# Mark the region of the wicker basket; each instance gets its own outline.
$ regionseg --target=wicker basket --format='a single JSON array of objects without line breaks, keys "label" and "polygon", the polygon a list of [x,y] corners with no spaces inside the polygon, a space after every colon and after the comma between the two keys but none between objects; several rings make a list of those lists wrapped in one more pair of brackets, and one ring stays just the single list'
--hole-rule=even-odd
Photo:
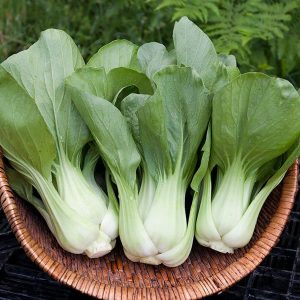
[{"label": "wicker basket", "polygon": [[255,269],[276,243],[286,223],[294,202],[297,186],[298,165],[295,163],[290,169],[281,185],[274,190],[264,206],[259,218],[254,235],[248,246],[237,251],[233,254],[222,254],[200,246],[196,242],[188,259],[183,265],[175,268],[169,268],[162,266],[153,266],[137,263],[133,263],[124,256],[120,245],[110,254],[98,259],[89,259],[82,255],[75,255],[68,253],[61,249],[38,213],[27,203],[14,197],[8,184],[0,152],[0,194],[2,207],[15,234],[28,256],[53,278],[82,292],[100,299],[198,299],[208,295],[221,292],[229,287]]}]

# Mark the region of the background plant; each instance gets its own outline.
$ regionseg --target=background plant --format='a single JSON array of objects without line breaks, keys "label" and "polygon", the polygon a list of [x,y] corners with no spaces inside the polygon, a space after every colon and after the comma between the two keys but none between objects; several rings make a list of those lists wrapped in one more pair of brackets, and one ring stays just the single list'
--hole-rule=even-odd
[{"label": "background plant", "polygon": [[243,71],[257,70],[287,78],[299,87],[300,79],[300,0],[283,0],[279,1],[261,0],[209,0],[205,1],[193,0],[164,0],[162,1],[156,1],[157,5],[156,9],[161,10],[168,11],[172,16],[170,20],[174,21],[183,16],[187,16],[198,24],[209,36],[213,41],[217,51],[226,54],[233,54],[237,56],[238,63]]},{"label": "background plant", "polygon": [[173,27],[169,20],[170,18],[166,12],[159,12],[154,10],[155,5],[144,1],[136,0],[121,0],[117,1],[101,0],[17,0],[0,0],[0,61],[2,61],[10,55],[26,48],[38,39],[41,31],[50,28],[56,28],[61,29],[70,34],[80,48],[82,54],[86,59],[96,52],[100,47],[114,39],[121,38],[126,38],[133,42],[140,44],[144,42],[153,40],[162,41],[164,36],[169,37]]},{"label": "background plant", "polygon": [[126,38],[138,44],[151,41],[157,41],[169,45],[174,21],[185,15],[198,24],[209,36],[213,40],[218,52],[236,54],[241,71],[261,71],[289,79],[296,86],[300,87],[300,0],[183,0],[150,0],[146,1],[138,0],[121,0],[117,1],[99,0],[17,0],[0,0],[0,62],[10,55],[26,48],[37,39],[41,31],[51,27],[59,28],[64,30],[71,35],[79,46],[84,57],[88,58],[103,45],[116,38]]}]

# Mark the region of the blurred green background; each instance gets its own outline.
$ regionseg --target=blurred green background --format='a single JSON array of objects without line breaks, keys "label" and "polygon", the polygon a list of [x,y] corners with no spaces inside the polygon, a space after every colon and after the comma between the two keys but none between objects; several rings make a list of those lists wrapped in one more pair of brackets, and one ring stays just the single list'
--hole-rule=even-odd
[{"label": "blurred green background", "polygon": [[121,0],[117,1],[99,0],[0,0],[0,62],[10,55],[26,48],[37,40],[41,31],[51,27],[62,29],[71,35],[79,47],[86,60],[103,45],[116,38],[126,38],[138,44],[151,41],[161,42],[170,46],[174,21],[185,15],[198,24],[212,39],[219,53],[235,54],[242,71],[260,71],[286,78],[292,82],[295,86],[300,87],[300,0],[235,0],[171,0],[155,1]]}]

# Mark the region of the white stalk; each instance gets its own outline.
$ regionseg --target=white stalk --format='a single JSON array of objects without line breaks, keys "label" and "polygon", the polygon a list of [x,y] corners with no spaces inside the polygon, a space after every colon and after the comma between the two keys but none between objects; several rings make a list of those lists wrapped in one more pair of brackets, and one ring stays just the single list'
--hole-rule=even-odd
[{"label": "white stalk", "polygon": [[235,227],[243,215],[249,203],[251,193],[254,183],[253,177],[248,177],[247,181],[246,178],[241,161],[237,159],[226,170],[222,178],[222,180],[214,197],[212,201],[212,214],[214,222],[219,234],[222,236],[227,233]]},{"label": "white stalk", "polygon": [[150,209],[155,195],[156,185],[156,184],[152,177],[145,166],[144,168],[142,182],[138,197],[138,204],[139,214],[143,222],[146,218]]},{"label": "white stalk", "polygon": [[96,224],[100,224],[103,219],[105,215],[107,210],[106,203],[107,199],[103,197],[103,195],[99,193],[95,193],[93,189],[88,183],[84,177],[81,171],[74,167],[63,152],[61,152],[59,164],[55,164],[55,169],[56,181],[59,194],[66,204],[78,213],[88,219],[92,222]]},{"label": "white stalk", "polygon": [[185,234],[187,227],[187,222],[185,210],[185,201],[186,185],[183,180],[180,171],[176,171],[175,173],[159,180],[157,184],[152,204],[144,223],[145,228],[154,244],[155,244],[159,252],[162,253],[169,250],[181,241]]},{"label": "white stalk", "polygon": [[86,250],[97,238],[99,230],[99,226],[74,210],[66,204],[57,192],[52,184],[44,180],[42,176],[35,174],[34,178],[35,186],[39,193],[44,203],[52,223],[52,228],[55,232],[55,236],[59,244],[66,250],[72,253],[79,254],[84,253]]},{"label": "white stalk", "polygon": [[156,258],[151,260],[151,258],[158,254],[158,250],[154,244],[146,231],[138,210],[138,198],[137,187],[128,187],[123,185],[121,180],[115,177],[117,183],[119,194],[120,203],[119,216],[119,232],[121,241],[126,255],[130,260],[134,261],[147,262],[144,260],[150,259],[149,263],[153,264],[157,264]]}]

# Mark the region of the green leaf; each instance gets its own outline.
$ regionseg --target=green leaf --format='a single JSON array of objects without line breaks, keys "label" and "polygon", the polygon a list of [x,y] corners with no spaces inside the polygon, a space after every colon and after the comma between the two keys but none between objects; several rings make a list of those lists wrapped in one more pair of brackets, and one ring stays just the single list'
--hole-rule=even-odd
[{"label": "green leaf", "polygon": [[[173,169],[172,161],[170,155],[170,151],[167,138],[167,131],[165,125],[165,118],[163,102],[157,91],[147,102],[144,106],[141,107],[137,113],[139,127],[139,131],[134,134],[140,137],[140,145],[148,169],[151,175],[157,180],[167,175],[172,173]],[[157,141],[154,144],[153,141]]]},{"label": "green leaf", "polygon": [[107,74],[103,68],[87,67],[83,67],[72,74],[66,81],[67,82],[74,86],[77,86],[80,90],[85,91],[94,95],[105,99],[111,102],[115,103],[120,93],[124,88],[132,86],[136,86],[141,93],[152,94],[153,90],[151,84],[149,80],[145,75],[134,70],[122,67],[117,68],[110,70]]},{"label": "green leaf", "polygon": [[49,180],[51,179],[51,167],[56,156],[55,142],[33,100],[15,80],[0,65],[0,145],[4,150],[4,154],[12,161],[25,171],[27,167],[33,168]]},{"label": "green leaf", "polygon": [[113,69],[121,67],[129,68],[134,70],[139,71],[138,61],[137,60],[137,56],[138,46],[126,40],[115,40],[99,49],[99,51],[94,55],[91,58],[87,64],[89,66],[98,68],[103,67],[107,73]]},{"label": "green leaf", "polygon": [[72,94],[74,103],[88,126],[99,148],[101,155],[106,162],[109,168],[113,174],[115,179],[125,178],[127,183],[132,186],[135,186],[136,174],[136,170],[140,162],[140,157],[127,124],[126,120],[119,110],[111,103],[104,99],[91,94],[85,91],[80,90],[80,87],[72,85],[72,81],[68,79],[67,85]]},{"label": "green leaf", "polygon": [[200,165],[198,169],[195,173],[191,184],[192,189],[196,192],[199,192],[200,186],[201,183],[208,169],[211,150],[211,124],[209,124],[207,130],[205,142],[201,150],[202,154]]},{"label": "green leaf", "polygon": [[157,88],[155,93],[137,113],[139,121],[141,142],[149,170],[153,177],[157,178],[162,174],[169,174],[175,171],[175,167],[182,169],[185,179],[191,171],[198,147],[205,133],[210,116],[211,104],[207,91],[198,75],[190,68],[174,66],[170,66],[157,73],[154,78]]},{"label": "green leaf", "polygon": [[209,89],[214,83],[219,64],[219,59],[213,44],[207,35],[198,27],[186,17],[182,17],[179,21],[175,23],[173,34],[173,37],[177,60],[177,64],[181,64],[192,67],[198,72],[204,83]]},{"label": "green leaf", "polygon": [[131,94],[124,98],[121,104],[121,110],[127,121],[129,125],[135,141],[140,148],[141,146],[139,123],[138,118],[136,114],[139,109],[147,102],[150,96],[151,95],[137,94]]},{"label": "green leaf", "polygon": [[246,73],[237,78],[218,92],[213,99],[212,128],[212,146],[214,158],[223,169],[237,157],[242,159],[247,170],[254,170],[260,167],[268,161],[284,153],[293,143],[300,134],[300,120],[298,112],[300,105],[300,97],[294,88],[289,82],[282,79],[273,78],[263,74],[257,73]]},{"label": "green leaf", "polygon": [[104,68],[99,68],[84,66],[86,67],[81,68],[77,70],[65,80],[65,83],[76,87],[81,90],[102,98],[107,98],[108,94],[109,94],[107,81],[107,76]]},{"label": "green leaf", "polygon": [[220,61],[226,66],[229,67],[237,67],[237,64],[236,59],[234,55],[230,55],[220,54],[218,56]]},{"label": "green leaf", "polygon": [[123,88],[131,86],[136,86],[141,94],[153,94],[153,90],[151,84],[149,80],[144,74],[128,68],[123,68],[122,67],[113,69],[109,72],[107,76],[108,84],[108,93],[107,100],[115,99],[113,102],[114,104],[116,102],[116,96]]},{"label": "green leaf", "polygon": [[155,73],[167,66],[176,64],[175,52],[168,52],[164,45],[154,42],[150,42],[152,43],[147,43],[141,46],[138,51],[137,55],[142,71],[152,80]]},{"label": "green leaf", "polygon": [[66,77],[73,73],[77,68],[82,67],[84,63],[77,47],[69,36],[61,30],[50,29],[41,33],[40,39],[28,49],[12,56],[2,63],[3,68],[15,79],[18,84],[37,106],[47,125],[58,145],[62,147],[71,161],[78,163],[78,158],[82,148],[90,138],[88,131],[71,101],[70,95],[65,90],[64,81]]},{"label": "green leaf", "polygon": [[215,93],[223,87],[229,83],[241,74],[238,68],[234,66],[226,66],[225,64],[221,63],[220,63],[217,71],[215,80],[214,81],[212,89],[214,93]]}]

